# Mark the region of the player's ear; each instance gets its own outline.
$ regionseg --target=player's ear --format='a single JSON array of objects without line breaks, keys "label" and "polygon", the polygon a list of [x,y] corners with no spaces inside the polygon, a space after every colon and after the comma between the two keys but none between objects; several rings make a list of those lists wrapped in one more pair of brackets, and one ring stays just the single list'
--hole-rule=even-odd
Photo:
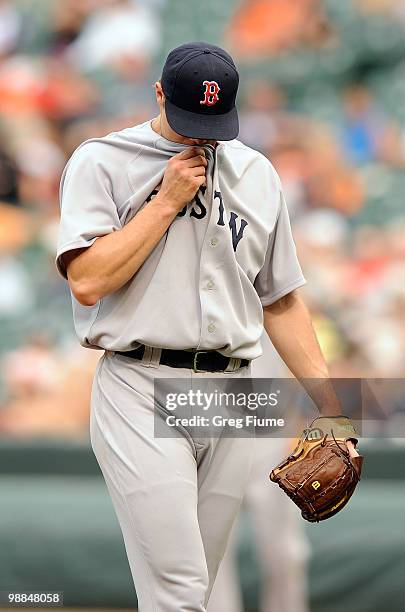
[{"label": "player's ear", "polygon": [[155,82],[155,89],[157,104],[158,102],[159,107],[163,107],[164,105],[165,97],[160,81]]}]

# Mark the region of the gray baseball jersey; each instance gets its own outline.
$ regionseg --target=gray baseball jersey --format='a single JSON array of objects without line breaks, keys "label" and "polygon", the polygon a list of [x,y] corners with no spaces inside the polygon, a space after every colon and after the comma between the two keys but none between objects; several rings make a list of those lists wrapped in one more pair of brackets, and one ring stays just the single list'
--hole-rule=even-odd
[{"label": "gray baseball jersey", "polygon": [[[279,178],[266,157],[236,140],[218,143],[216,148],[205,146],[208,163],[206,188],[200,190],[193,201],[180,212],[140,269],[122,288],[89,307],[81,306],[72,295],[75,329],[83,346],[116,351],[130,350],[142,344],[173,349],[217,350],[229,357],[253,359],[261,355],[262,308],[305,283],[298,260]],[[156,133],[149,122],[83,143],[75,152],[65,168],[61,184],[61,220],[57,256],[58,270],[66,277],[63,254],[73,249],[91,246],[99,237],[121,229],[158,192],[168,160],[187,146],[170,142]]]}]

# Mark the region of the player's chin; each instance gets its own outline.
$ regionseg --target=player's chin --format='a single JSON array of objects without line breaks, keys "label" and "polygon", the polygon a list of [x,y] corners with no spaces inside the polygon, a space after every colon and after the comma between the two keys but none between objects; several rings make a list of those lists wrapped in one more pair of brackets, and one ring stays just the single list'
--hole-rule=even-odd
[{"label": "player's chin", "polygon": [[189,145],[192,146],[199,146],[210,145],[215,146],[216,142],[215,140],[202,139],[198,139],[186,138],[185,139],[184,143]]}]

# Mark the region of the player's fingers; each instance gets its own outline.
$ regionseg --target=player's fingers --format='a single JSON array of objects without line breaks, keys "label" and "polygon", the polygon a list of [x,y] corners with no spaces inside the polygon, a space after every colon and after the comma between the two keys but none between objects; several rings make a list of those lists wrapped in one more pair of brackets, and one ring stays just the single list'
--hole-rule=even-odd
[{"label": "player's fingers", "polygon": [[350,457],[355,457],[359,456],[359,454],[354,445],[350,440],[348,440],[346,441],[347,449],[348,447]]},{"label": "player's fingers", "polygon": [[206,179],[205,174],[204,176],[200,176],[196,177],[196,179],[198,182],[199,188],[203,186],[206,186]]},{"label": "player's fingers", "polygon": [[187,166],[191,168],[199,166],[207,167],[208,163],[206,159],[203,155],[198,155],[196,156],[191,158],[187,160],[186,159]]},{"label": "player's fingers", "polygon": [[193,176],[205,176],[206,174],[206,168],[203,166],[196,166],[191,169],[191,171]]},{"label": "player's fingers", "polygon": [[203,148],[194,146],[190,147],[189,147],[180,153],[176,155],[177,158],[183,160],[189,159],[198,155],[204,155],[205,157],[205,152]]}]

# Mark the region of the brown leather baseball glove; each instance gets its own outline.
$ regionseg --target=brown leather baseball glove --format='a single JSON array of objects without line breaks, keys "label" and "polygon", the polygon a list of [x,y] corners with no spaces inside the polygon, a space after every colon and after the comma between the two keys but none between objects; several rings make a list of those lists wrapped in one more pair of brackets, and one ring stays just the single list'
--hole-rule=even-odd
[{"label": "brown leather baseball glove", "polygon": [[346,440],[351,440],[356,444],[358,440],[354,427],[348,418],[344,416],[330,417],[323,416],[315,419],[308,428],[304,430],[297,446],[287,458],[271,471],[270,480],[278,484],[300,509],[303,518],[311,522],[317,522],[327,519],[338,512],[346,505],[353,493],[360,479],[363,460],[363,456],[351,457],[346,444]]}]

